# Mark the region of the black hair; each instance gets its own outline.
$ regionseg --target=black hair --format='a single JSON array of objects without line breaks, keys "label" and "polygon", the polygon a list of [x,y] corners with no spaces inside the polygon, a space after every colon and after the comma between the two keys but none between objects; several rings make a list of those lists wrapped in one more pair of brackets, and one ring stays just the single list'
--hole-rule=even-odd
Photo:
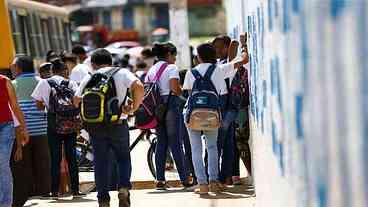
[{"label": "black hair", "polygon": [[46,62],[50,62],[54,59],[57,59],[59,57],[55,51],[51,50],[49,50],[46,54]]},{"label": "black hair", "polygon": [[167,57],[170,52],[170,50],[167,44],[163,43],[154,43],[152,50],[153,55],[159,60],[166,60]]},{"label": "black hair", "polygon": [[128,54],[126,54],[122,57],[125,59],[129,60],[130,59],[130,55]]},{"label": "black hair", "polygon": [[225,46],[229,46],[231,42],[231,38],[229,36],[225,35],[220,35],[218,36],[214,39],[212,43],[214,44],[214,43],[218,41],[222,41],[223,42]]},{"label": "black hair", "polygon": [[216,64],[217,61],[216,56],[216,51],[213,45],[208,43],[204,43],[206,44],[202,44],[197,47],[198,56],[200,57],[204,64],[205,63],[209,63]]},{"label": "black hair", "polygon": [[94,51],[91,57],[91,63],[97,65],[97,66],[104,65],[112,65],[113,62],[111,53],[105,49],[104,49],[101,48]]},{"label": "black hair", "polygon": [[141,55],[146,58],[153,58],[154,56],[154,55],[151,49],[150,48],[146,48],[142,50]]},{"label": "black hair", "polygon": [[82,45],[74,45],[72,49],[72,53],[76,55],[86,55],[87,52],[86,51]]},{"label": "black hair", "polygon": [[59,74],[65,71],[66,69],[67,71],[67,68],[63,61],[59,58],[59,59],[52,60],[51,64],[52,62],[52,64],[51,68],[53,72],[53,73],[58,74]]},{"label": "black hair", "polygon": [[169,42],[167,43],[166,44],[169,49],[169,53],[173,55],[177,55],[177,48],[176,47],[173,43]]},{"label": "black hair", "polygon": [[15,65],[19,67],[22,71],[22,72],[29,73],[34,73],[35,71],[33,59],[31,57],[21,54],[15,56]]}]

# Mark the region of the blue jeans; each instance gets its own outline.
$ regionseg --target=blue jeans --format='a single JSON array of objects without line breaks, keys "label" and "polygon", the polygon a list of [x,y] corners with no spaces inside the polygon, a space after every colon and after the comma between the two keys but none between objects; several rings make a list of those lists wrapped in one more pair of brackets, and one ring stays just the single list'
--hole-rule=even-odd
[{"label": "blue jeans", "polygon": [[[181,118],[180,107],[180,101],[178,97],[172,96],[168,105],[168,109],[166,117],[166,120],[164,124],[160,124],[157,130],[158,137],[155,155],[157,181],[165,181],[165,170],[166,160],[168,148],[170,149],[178,171],[181,182],[186,182],[189,175],[184,163],[184,158],[183,143],[180,137]],[[167,101],[168,97],[169,96],[165,96],[163,101]]]},{"label": "blue jeans", "polygon": [[[197,178],[198,184],[208,184],[208,178],[206,172],[206,168],[204,163],[203,152],[202,131],[199,131],[188,129],[188,132],[191,144],[193,161],[194,163],[194,167]],[[203,132],[203,134],[205,137],[206,148],[208,153],[208,169],[209,181],[217,181],[219,172],[218,163],[218,151],[217,146],[218,130],[208,131]]]},{"label": "blue jeans", "polygon": [[231,177],[232,177],[234,169],[235,151],[235,121],[238,115],[238,112],[234,110],[229,110],[224,113],[224,117],[223,121],[222,126],[219,130],[218,143],[218,148],[220,161],[220,165],[219,181],[224,182],[226,178]]},{"label": "blue jeans", "polygon": [[130,189],[131,185],[130,181],[132,169],[131,164],[131,159],[129,147],[130,143],[129,136],[129,130],[127,122],[124,120],[122,124],[115,124],[110,126],[106,126],[95,130],[88,130],[91,137],[91,141],[93,149],[94,159],[96,188],[98,193],[97,197],[99,202],[106,202],[110,201],[109,191],[110,189],[110,178],[109,170],[112,160],[109,154],[111,149],[114,154],[118,167],[119,174],[118,177],[119,182],[118,187]]},{"label": "blue jeans", "polygon": [[10,165],[10,160],[12,149],[13,144],[15,139],[15,131],[14,126],[12,122],[7,122],[9,123],[4,123],[0,124],[0,207],[11,207],[13,198],[13,182],[11,170]]}]

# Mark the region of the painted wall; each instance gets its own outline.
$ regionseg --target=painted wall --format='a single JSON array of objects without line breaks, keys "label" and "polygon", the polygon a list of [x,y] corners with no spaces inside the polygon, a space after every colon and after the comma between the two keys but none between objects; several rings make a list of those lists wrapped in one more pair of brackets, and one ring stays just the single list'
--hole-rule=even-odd
[{"label": "painted wall", "polygon": [[[275,207],[368,207],[368,45],[368,2],[364,0],[245,0],[245,9],[241,11],[230,9],[242,0],[228,0],[228,19],[235,15],[241,15],[248,25],[240,31],[248,31],[250,36],[249,47],[251,58],[251,104],[253,159],[255,174],[255,181],[258,207],[270,206]],[[245,23],[229,20],[228,32],[232,34]]]}]

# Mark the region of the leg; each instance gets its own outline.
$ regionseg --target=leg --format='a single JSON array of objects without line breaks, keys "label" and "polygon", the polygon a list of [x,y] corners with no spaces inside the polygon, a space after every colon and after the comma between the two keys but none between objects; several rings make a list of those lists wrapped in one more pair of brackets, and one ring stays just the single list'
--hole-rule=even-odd
[{"label": "leg", "polygon": [[188,132],[190,140],[193,160],[195,172],[197,176],[198,183],[201,184],[208,184],[208,181],[204,164],[203,155],[202,143],[201,132],[188,129]]},{"label": "leg", "polygon": [[[192,152],[189,137],[188,132],[185,126],[184,121],[185,120],[181,119],[180,124],[181,124],[180,131],[180,138],[181,136],[184,144],[185,156],[185,164],[188,171],[188,173],[189,171],[192,175],[195,183],[196,177],[194,171],[193,161],[192,156]],[[181,117],[183,118],[182,115]]]},{"label": "leg", "polygon": [[10,163],[10,159],[13,145],[15,137],[13,124],[7,123],[9,124],[0,124],[0,206],[10,207],[12,203],[12,199],[13,183],[11,171],[9,163]]},{"label": "leg", "polygon": [[79,171],[77,163],[75,145],[76,147],[76,134],[74,133],[72,134],[64,135],[64,146],[65,156],[68,163],[69,173],[70,174],[71,188],[72,192],[75,193],[79,192]]},{"label": "leg", "polygon": [[51,192],[56,195],[59,191],[60,179],[60,165],[62,158],[62,143],[61,138],[57,137],[56,133],[52,132],[54,133],[49,133],[49,144],[51,163]]},{"label": "leg", "polygon": [[212,181],[217,181],[218,179],[219,170],[218,165],[218,154],[217,143],[218,131],[216,130],[212,131],[209,131],[205,132],[206,140],[206,145],[208,153],[208,168],[209,180]]},{"label": "leg", "polygon": [[50,163],[50,155],[47,137],[44,135],[40,135],[42,136],[36,136],[33,140],[33,148],[32,152],[33,156],[32,155],[33,163],[33,168],[35,191],[36,195],[44,195],[50,192],[51,190],[51,186]]},{"label": "leg", "polygon": [[114,131],[112,135],[112,141],[111,145],[116,159],[117,160],[119,175],[119,188],[131,189],[131,184],[130,182],[132,169],[131,164],[131,159],[129,147],[130,145],[128,124],[125,121],[124,123],[120,125],[114,126]]},{"label": "leg", "polygon": [[[13,202],[12,207],[23,207],[26,202],[31,195],[34,195],[33,187],[35,183],[33,179],[32,158],[32,150],[34,142],[33,137],[31,137],[29,142],[26,146],[22,147],[22,152],[23,160],[15,162],[14,155],[11,160],[11,166],[13,178]],[[13,152],[13,156],[17,147],[14,143]]]},{"label": "leg", "polygon": [[108,166],[108,162],[110,161],[108,156],[106,156],[109,152],[109,145],[110,139],[106,137],[97,137],[93,135],[95,134],[90,133],[92,147],[93,147],[94,162],[95,170],[95,179],[97,191],[98,193],[97,197],[99,202],[108,202],[110,201],[109,190],[108,179],[109,175],[107,170]]},{"label": "leg", "polygon": [[166,131],[166,128],[163,126],[159,126],[157,130],[158,136],[156,147],[155,157],[156,169],[156,177],[157,181],[165,181],[165,169],[168,146],[168,139]]},{"label": "leg", "polygon": [[180,114],[178,110],[169,110],[167,116],[166,125],[166,129],[168,137],[168,142],[179,174],[180,178],[183,183],[188,182],[188,177],[189,175],[187,169],[185,168],[184,161],[184,154],[182,140],[181,141],[179,134],[180,136],[179,130],[180,132]]}]

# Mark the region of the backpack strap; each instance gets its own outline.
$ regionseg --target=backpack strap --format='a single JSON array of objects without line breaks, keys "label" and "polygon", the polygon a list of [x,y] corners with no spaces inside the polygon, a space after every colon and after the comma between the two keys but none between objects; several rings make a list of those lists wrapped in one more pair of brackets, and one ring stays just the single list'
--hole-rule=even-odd
[{"label": "backpack strap", "polygon": [[211,77],[213,73],[217,66],[215,65],[217,64],[212,64],[207,70],[204,76],[205,79],[210,80],[211,80]]},{"label": "backpack strap", "polygon": [[167,67],[168,65],[168,63],[163,63],[156,74],[153,80],[151,81],[155,82],[159,81],[163,73]]},{"label": "backpack strap", "polygon": [[191,71],[192,75],[194,76],[195,80],[198,80],[202,78],[206,80],[208,80],[211,85],[212,89],[210,90],[212,90],[218,95],[219,95],[216,88],[211,79],[211,77],[213,73],[216,68],[216,65],[214,64],[212,64],[207,70],[203,78],[202,75],[197,71],[199,70],[193,69]]},{"label": "backpack strap", "polygon": [[119,67],[115,67],[105,72],[104,75],[106,75],[108,79],[110,79],[121,69]]},{"label": "backpack strap", "polygon": [[197,71],[199,70],[193,69],[192,68],[191,72],[195,79],[198,80],[202,78],[201,74]]}]

